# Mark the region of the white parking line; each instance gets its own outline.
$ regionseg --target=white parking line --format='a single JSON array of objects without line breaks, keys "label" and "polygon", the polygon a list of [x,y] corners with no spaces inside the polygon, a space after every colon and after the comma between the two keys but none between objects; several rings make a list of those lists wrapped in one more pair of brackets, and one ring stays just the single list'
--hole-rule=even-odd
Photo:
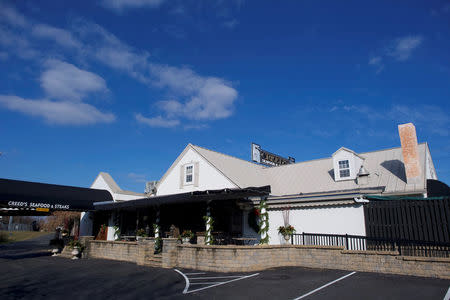
[{"label": "white parking line", "polygon": [[188,289],[189,289],[189,280],[187,276],[180,271],[176,269],[173,269],[184,277],[186,283],[185,287],[183,291],[183,294],[186,294]]},{"label": "white parking line", "polygon": [[185,275],[198,275],[207,274],[203,272],[198,272],[196,273],[185,273]]},{"label": "white parking line", "polygon": [[211,284],[224,283],[226,282],[200,282],[192,283],[191,281],[190,285],[200,285]]},{"label": "white parking line", "polygon": [[241,276],[220,276],[216,277],[202,277],[190,278],[191,280],[202,279],[217,279],[228,278],[232,278],[243,277]]},{"label": "white parking line", "polygon": [[[259,273],[243,276],[227,276],[205,277],[201,277],[189,278],[187,275],[190,273],[184,273],[176,269],[173,269],[177,272],[182,275],[186,282],[185,289],[184,287],[183,294],[185,294],[192,293],[221,285],[232,282],[252,277],[259,275]],[[223,278],[235,278],[230,280],[222,282],[199,282],[191,283],[190,280],[209,279],[220,279]],[[210,284],[209,286],[203,287],[189,291],[189,287],[192,285],[197,285],[206,284]]]},{"label": "white parking line", "polygon": [[292,300],[298,300],[306,297],[320,290],[337,282],[350,276],[351,276],[357,272],[352,272],[348,274],[339,278],[324,285],[314,290],[310,291],[310,292],[299,297]]},{"label": "white parking line", "polygon": [[450,286],[449,288],[443,300],[450,300]]}]

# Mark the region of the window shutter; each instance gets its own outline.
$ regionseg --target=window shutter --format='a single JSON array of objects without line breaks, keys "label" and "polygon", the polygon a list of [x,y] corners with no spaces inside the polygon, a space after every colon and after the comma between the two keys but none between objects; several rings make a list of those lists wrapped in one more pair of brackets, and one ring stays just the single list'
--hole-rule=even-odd
[{"label": "window shutter", "polygon": [[194,164],[194,186],[197,187],[199,186],[199,164],[200,163],[196,162]]},{"label": "window shutter", "polygon": [[184,183],[184,165],[180,166],[180,189],[183,189]]}]

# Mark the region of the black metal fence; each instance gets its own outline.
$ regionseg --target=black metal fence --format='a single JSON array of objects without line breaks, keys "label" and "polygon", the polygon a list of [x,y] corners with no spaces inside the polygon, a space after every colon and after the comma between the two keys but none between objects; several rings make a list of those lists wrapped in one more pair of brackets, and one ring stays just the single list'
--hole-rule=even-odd
[{"label": "black metal fence", "polygon": [[357,250],[394,251],[398,251],[400,255],[409,256],[443,257],[450,257],[450,243],[424,241],[420,241],[396,239],[385,239],[354,235],[339,235],[329,234],[307,233],[303,233],[301,234],[293,234],[291,237],[291,243],[294,245],[306,245],[329,246],[341,246],[348,250]]},{"label": "black metal fence", "polygon": [[450,243],[450,197],[442,197],[439,199],[434,198],[432,199],[410,200],[404,199],[376,201],[371,201],[364,206],[366,235],[382,239],[397,240],[429,241],[437,243]]}]

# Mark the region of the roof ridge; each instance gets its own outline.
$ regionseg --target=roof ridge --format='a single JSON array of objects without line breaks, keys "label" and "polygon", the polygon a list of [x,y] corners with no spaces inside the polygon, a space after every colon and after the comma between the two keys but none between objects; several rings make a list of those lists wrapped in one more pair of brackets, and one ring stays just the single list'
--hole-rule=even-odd
[{"label": "roof ridge", "polygon": [[241,158],[240,158],[224,153],[213,150],[200,146],[192,144],[189,144],[193,147],[197,147],[202,149],[205,150],[219,154],[232,158],[245,162],[253,166],[259,167],[263,167],[262,166],[257,164],[250,161],[245,160]]},{"label": "roof ridge", "polygon": [[[400,149],[403,147],[399,146],[396,146],[398,147],[394,147],[382,149],[371,151],[362,152],[359,154],[364,154],[378,152],[392,150],[396,149]],[[422,143],[418,143],[418,145],[427,144],[427,142],[420,142]]]},{"label": "roof ridge", "polygon": [[[264,166],[263,169],[269,169],[273,168],[284,167],[302,164],[303,163],[307,163],[315,161],[330,159],[332,159],[332,156],[329,157],[313,159],[294,163],[281,165],[275,166]],[[355,152],[358,155],[366,154],[371,153],[386,151],[397,149],[401,149],[401,146],[397,147],[394,147],[383,149],[371,151],[363,152],[359,153]],[[418,145],[427,144],[427,142],[421,142],[423,143],[418,143]],[[339,149],[343,148],[344,147],[340,147]],[[354,152],[354,151],[350,149],[348,150],[350,150]]]}]

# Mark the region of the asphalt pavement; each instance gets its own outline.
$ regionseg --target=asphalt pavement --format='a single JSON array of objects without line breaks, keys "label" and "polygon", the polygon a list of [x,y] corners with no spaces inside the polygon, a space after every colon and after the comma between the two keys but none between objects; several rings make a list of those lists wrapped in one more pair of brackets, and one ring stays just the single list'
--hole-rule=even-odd
[{"label": "asphalt pavement", "polygon": [[312,269],[292,267],[271,269],[259,272],[241,273],[228,273],[206,272],[193,270],[152,268],[124,262],[94,259],[71,260],[66,258],[50,256],[48,243],[52,235],[30,240],[0,246],[0,299],[184,299],[188,298],[203,299],[329,299],[444,299],[450,287],[450,280],[344,271],[340,270]]}]

